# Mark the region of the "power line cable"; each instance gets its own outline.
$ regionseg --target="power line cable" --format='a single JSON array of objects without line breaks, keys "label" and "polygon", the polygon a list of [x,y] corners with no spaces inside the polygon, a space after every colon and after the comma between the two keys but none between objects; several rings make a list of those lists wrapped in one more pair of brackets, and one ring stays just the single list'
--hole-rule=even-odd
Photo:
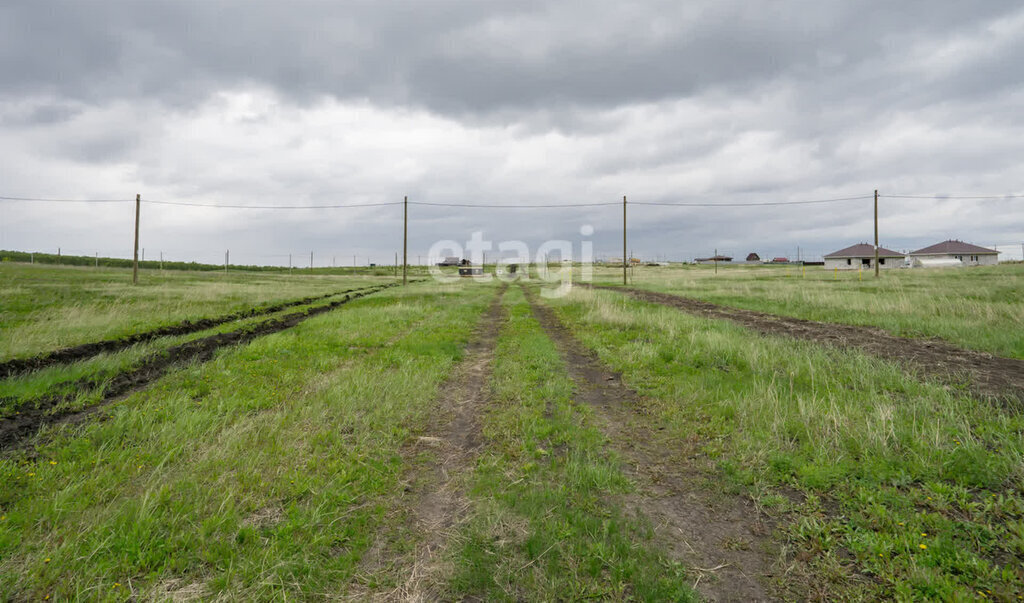
[{"label": "power line cable", "polygon": [[263,209],[278,210],[301,209],[342,209],[401,205],[403,201],[357,204],[305,205],[252,205],[230,204],[211,204],[187,202],[163,201],[142,199],[141,202],[145,203],[163,205],[218,208],[235,209]]},{"label": "power line cable", "polygon": [[[349,209],[403,205],[402,201],[355,204],[288,205],[217,204],[211,203],[168,201],[141,199],[142,203],[160,205],[233,209],[293,210],[324,209]],[[630,201],[629,205],[672,207],[736,207],[779,206],[835,203],[873,199],[871,195],[849,197],[786,201],[706,203],[702,202],[680,202]],[[618,206],[620,202],[605,202],[554,204],[530,204],[500,205],[476,203],[457,203],[409,201],[410,205],[441,207],[505,209],[559,209],[564,208]],[[1024,198],[1023,194],[960,196],[925,195],[880,194],[879,198],[917,199],[928,200],[988,200]],[[68,199],[0,196],[1,201],[11,201],[73,203],[131,203],[135,199]]]},{"label": "power line cable", "polygon": [[723,203],[671,202],[653,202],[635,201],[629,202],[629,205],[669,206],[686,207],[735,207],[796,205],[826,203],[834,203],[848,201],[873,199],[873,196],[856,196],[851,197],[824,199],[789,201],[749,202]]},{"label": "power line cable", "polygon": [[543,205],[539,204],[507,205],[476,204],[460,203],[422,202],[413,201],[409,201],[409,205],[415,205],[445,207],[478,208],[513,209],[565,208],[606,206],[619,205],[621,202],[607,202],[585,203]]},{"label": "power line cable", "polygon": [[11,201],[46,202],[69,203],[129,203],[135,201],[127,199],[65,199],[43,198],[13,197],[0,196],[0,200]]},{"label": "power line cable", "polygon": [[957,200],[972,200],[995,199],[1020,198],[1024,197],[1024,195],[1016,194],[977,196],[956,196],[934,195],[930,196],[922,195],[904,195],[888,194],[884,195],[880,194],[879,198],[894,198],[915,199],[938,200],[952,199]]}]

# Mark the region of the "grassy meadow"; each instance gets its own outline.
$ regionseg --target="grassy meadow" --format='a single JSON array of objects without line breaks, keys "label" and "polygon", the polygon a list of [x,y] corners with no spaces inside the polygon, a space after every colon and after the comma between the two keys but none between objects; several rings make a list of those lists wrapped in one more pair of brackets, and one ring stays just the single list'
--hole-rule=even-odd
[{"label": "grassy meadow", "polygon": [[[991,267],[976,267],[961,269],[884,269],[877,281],[870,271],[829,271],[819,266],[719,266],[717,274],[712,266],[636,267],[631,273],[633,286],[690,297],[729,306],[813,320],[879,327],[895,335],[909,337],[938,337],[956,345],[1013,358],[1024,358],[1024,263],[1012,263]],[[621,269],[595,268],[596,283],[621,284]]]},{"label": "grassy meadow", "polygon": [[697,437],[710,488],[728,486],[749,495],[781,523],[782,549],[794,597],[849,598],[960,599],[994,595],[1003,600],[1024,594],[1024,418],[1010,409],[977,401],[939,384],[916,381],[895,365],[854,352],[840,351],[786,338],[764,338],[730,322],[696,318],[676,310],[637,301],[612,291],[576,290],[569,297],[552,303],[562,318],[604,362],[623,373],[625,381],[643,395],[645,404],[638,414],[666,430],[666,446]]},{"label": "grassy meadow", "polygon": [[[119,397],[82,422],[43,425],[38,434],[0,451],[0,600],[298,600],[403,598],[410,583],[422,583],[429,598],[495,600],[699,600],[716,572],[684,563],[664,544],[678,536],[624,501],[646,496],[621,437],[609,435],[607,415],[583,398],[556,343],[534,315],[521,286],[464,280],[448,285],[424,281],[363,296],[285,330],[219,349],[208,359],[187,362]],[[763,336],[728,321],[701,318],[611,291],[576,288],[564,298],[534,297],[637,396],[622,407],[628,429],[681,464],[695,499],[751,501],[772,527],[758,542],[715,542],[713,547],[764,550],[772,570],[760,579],[773,598],[803,600],[1020,600],[1024,595],[1024,418],[1014,409],[912,374],[893,362],[795,339]],[[941,337],[957,344],[1020,358],[1020,266],[954,271],[893,271],[880,280],[783,269],[636,268],[634,285],[742,307],[821,320],[875,325],[904,335]],[[146,273],[139,288],[129,286],[130,270],[0,264],[0,359],[32,356],[65,346],[124,335],[171,323],[390,281],[384,278],[243,273]],[[0,425],[47,396],[65,395],[60,409],[90,408],[115,376],[184,342],[241,329],[272,317],[254,317],[0,380]],[[451,450],[438,443],[437,423],[451,405],[444,388],[477,353],[471,345],[484,323],[497,325],[488,367],[477,383],[485,401],[460,411],[477,427],[458,474],[435,477]],[[417,520],[433,489],[452,495],[451,524],[432,528]],[[598,269],[598,282],[613,282],[615,272]],[[441,541],[425,566],[421,553]],[[500,314],[488,311],[500,294]]]},{"label": "grassy meadow", "polygon": [[38,355],[49,351],[89,342],[119,337],[181,321],[212,317],[260,306],[326,294],[345,289],[395,281],[385,277],[320,276],[232,272],[226,273],[146,270],[141,272],[139,286],[131,285],[131,271],[125,269],[23,264],[6,262],[0,264],[0,331],[0,360]]}]

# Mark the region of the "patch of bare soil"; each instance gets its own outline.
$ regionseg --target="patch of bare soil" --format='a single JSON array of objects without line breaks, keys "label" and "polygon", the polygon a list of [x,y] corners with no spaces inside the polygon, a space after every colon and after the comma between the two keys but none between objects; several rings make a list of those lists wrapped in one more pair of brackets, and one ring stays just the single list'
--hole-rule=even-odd
[{"label": "patch of bare soil", "polygon": [[[68,401],[68,396],[55,396],[39,400],[33,405],[20,408],[20,414],[3,418],[0,422],[0,450],[16,447],[33,435],[44,425],[55,424],[75,424],[83,422],[99,409],[124,396],[142,389],[174,368],[189,362],[207,362],[223,347],[248,343],[256,338],[289,329],[312,317],[332,310],[350,301],[393,285],[384,285],[345,295],[329,303],[278,317],[235,331],[217,334],[185,343],[151,355],[133,368],[118,374],[104,387],[102,399],[85,409],[73,410],[53,410],[61,404]],[[84,387],[99,384],[83,384]]]},{"label": "patch of bare soil", "polygon": [[0,380],[53,366],[87,359],[103,353],[116,352],[137,344],[154,340],[163,337],[189,334],[209,329],[232,321],[272,314],[288,308],[312,303],[359,290],[349,289],[341,291],[260,307],[248,309],[220,316],[194,320],[189,320],[120,338],[88,343],[61,349],[30,358],[12,359],[0,363]]},{"label": "patch of bare soil", "polygon": [[694,585],[703,597],[712,601],[757,601],[773,599],[764,586],[771,576],[773,543],[770,537],[772,527],[767,518],[761,515],[749,499],[717,491],[707,482],[709,474],[696,458],[698,441],[667,440],[642,421],[643,404],[638,394],[622,383],[621,376],[608,370],[559,320],[551,309],[537,302],[533,294],[524,288],[535,316],[559,350],[577,388],[576,399],[594,408],[602,428],[614,447],[628,461],[625,469],[638,488],[637,492],[618,501],[627,509],[647,517],[653,524],[656,539],[666,552],[689,568],[696,577]]},{"label": "patch of bare soil", "polygon": [[[411,457],[425,450],[433,451],[437,457],[426,465],[420,465],[406,490],[413,500],[409,504],[413,529],[418,541],[415,550],[409,558],[399,560],[392,571],[403,574],[398,587],[388,592],[360,593],[356,596],[379,600],[424,601],[442,598],[438,576],[443,572],[443,554],[452,532],[466,513],[469,503],[464,493],[464,478],[471,469],[482,442],[480,417],[490,397],[489,378],[499,332],[504,316],[501,300],[508,285],[502,285],[483,317],[466,349],[464,358],[440,388],[438,409],[424,435],[417,437],[406,455]],[[364,571],[374,572],[382,565],[387,545],[383,537],[377,541],[364,562]]]},{"label": "patch of bare soil", "polygon": [[681,296],[632,288],[599,286],[598,288],[623,291],[638,299],[680,309],[698,316],[731,320],[763,334],[782,335],[844,348],[852,348],[889,360],[901,362],[919,372],[953,384],[965,383],[969,391],[977,397],[1000,400],[1020,408],[1024,401],[1024,360],[1000,357],[981,352],[959,348],[941,340],[912,339],[895,336],[877,328],[820,322],[722,306]]}]

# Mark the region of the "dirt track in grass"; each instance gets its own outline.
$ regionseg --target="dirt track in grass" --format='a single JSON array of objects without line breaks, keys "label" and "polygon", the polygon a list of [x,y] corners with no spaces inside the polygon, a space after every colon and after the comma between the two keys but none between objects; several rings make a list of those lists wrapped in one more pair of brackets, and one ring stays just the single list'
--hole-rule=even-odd
[{"label": "dirt track in grass", "polygon": [[252,308],[220,316],[185,321],[120,338],[88,343],[61,349],[30,358],[18,358],[0,362],[0,380],[49,367],[88,359],[100,354],[120,351],[137,344],[151,341],[163,337],[184,335],[203,331],[232,321],[273,314],[287,308],[310,304],[318,301],[361,290],[357,288],[260,307]]},{"label": "dirt track in grass", "polygon": [[679,309],[702,317],[731,320],[763,334],[780,335],[827,344],[835,347],[856,349],[878,357],[903,363],[917,372],[957,386],[964,385],[976,397],[999,400],[1011,404],[1019,411],[1024,407],[1024,360],[1000,357],[981,352],[959,348],[941,340],[912,339],[895,336],[877,328],[814,321],[722,306],[681,296],[633,288],[598,286],[594,288],[624,292],[638,299]]},{"label": "dirt track in grass", "polygon": [[310,318],[332,310],[350,301],[394,285],[384,285],[345,295],[341,299],[319,306],[278,317],[235,331],[217,334],[185,343],[147,357],[140,365],[116,375],[104,388],[102,398],[94,404],[82,409],[54,410],[69,399],[65,396],[57,396],[36,401],[33,406],[20,408],[18,414],[0,419],[0,450],[17,447],[33,436],[43,425],[76,424],[88,419],[93,413],[121,397],[142,389],[174,368],[189,362],[205,362],[210,360],[220,348],[247,343],[259,337],[292,328]]},{"label": "dirt track in grass", "polygon": [[771,577],[774,545],[770,538],[771,526],[767,518],[762,517],[749,499],[716,491],[707,484],[708,475],[692,460],[698,455],[698,440],[666,440],[642,420],[643,406],[638,394],[623,384],[621,376],[610,371],[563,325],[551,309],[542,304],[524,287],[534,315],[557,347],[577,388],[576,400],[594,408],[601,427],[613,446],[627,462],[626,472],[637,485],[638,491],[618,501],[625,509],[640,513],[652,522],[657,541],[670,556],[686,565],[695,576],[695,587],[705,599],[716,601],[759,601],[773,599],[764,586]]},{"label": "dirt track in grass", "polygon": [[[405,491],[413,499],[409,504],[413,531],[418,535],[417,547],[411,555],[394,563],[390,571],[399,574],[397,587],[388,592],[361,593],[362,598],[378,600],[411,601],[439,600],[443,595],[441,580],[443,553],[461,518],[465,517],[469,504],[464,492],[464,478],[471,470],[479,449],[483,443],[481,417],[490,395],[489,381],[499,333],[505,315],[501,302],[508,285],[502,285],[482,318],[466,348],[464,358],[441,386],[438,394],[439,406],[424,435],[417,437],[407,454],[413,456],[425,450],[436,452],[436,458],[426,465],[418,466]],[[381,537],[364,560],[364,569],[370,572],[378,570],[385,562],[386,537]]]}]

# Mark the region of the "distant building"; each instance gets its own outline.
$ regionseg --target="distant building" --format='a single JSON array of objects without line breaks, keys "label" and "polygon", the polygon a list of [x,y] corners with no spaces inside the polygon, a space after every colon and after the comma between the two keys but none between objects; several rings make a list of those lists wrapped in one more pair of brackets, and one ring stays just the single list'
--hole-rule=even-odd
[{"label": "distant building", "polygon": [[747,263],[748,262],[760,262],[761,260],[760,256],[756,253],[755,252],[751,252],[746,258]]},{"label": "distant building", "polygon": [[733,258],[729,256],[719,255],[706,258],[696,258],[695,262],[699,264],[711,264],[719,262],[731,262]]},{"label": "distant building", "polygon": [[785,257],[776,257],[771,260],[771,263],[789,263],[789,259]]},{"label": "distant building", "polygon": [[964,266],[985,265],[998,265],[998,251],[985,248],[957,240],[948,240],[915,251],[910,253],[912,265],[916,267],[941,266],[955,266],[960,265]]},{"label": "distant building", "polygon": [[437,264],[439,266],[456,266],[460,265],[460,258],[453,256],[448,256],[442,261]]},{"label": "distant building", "polygon": [[[875,254],[874,246],[866,243],[860,243],[831,253],[824,256],[824,265],[826,269],[873,269]],[[878,248],[879,268],[886,269],[900,266],[904,257],[903,253],[880,247]]]}]

